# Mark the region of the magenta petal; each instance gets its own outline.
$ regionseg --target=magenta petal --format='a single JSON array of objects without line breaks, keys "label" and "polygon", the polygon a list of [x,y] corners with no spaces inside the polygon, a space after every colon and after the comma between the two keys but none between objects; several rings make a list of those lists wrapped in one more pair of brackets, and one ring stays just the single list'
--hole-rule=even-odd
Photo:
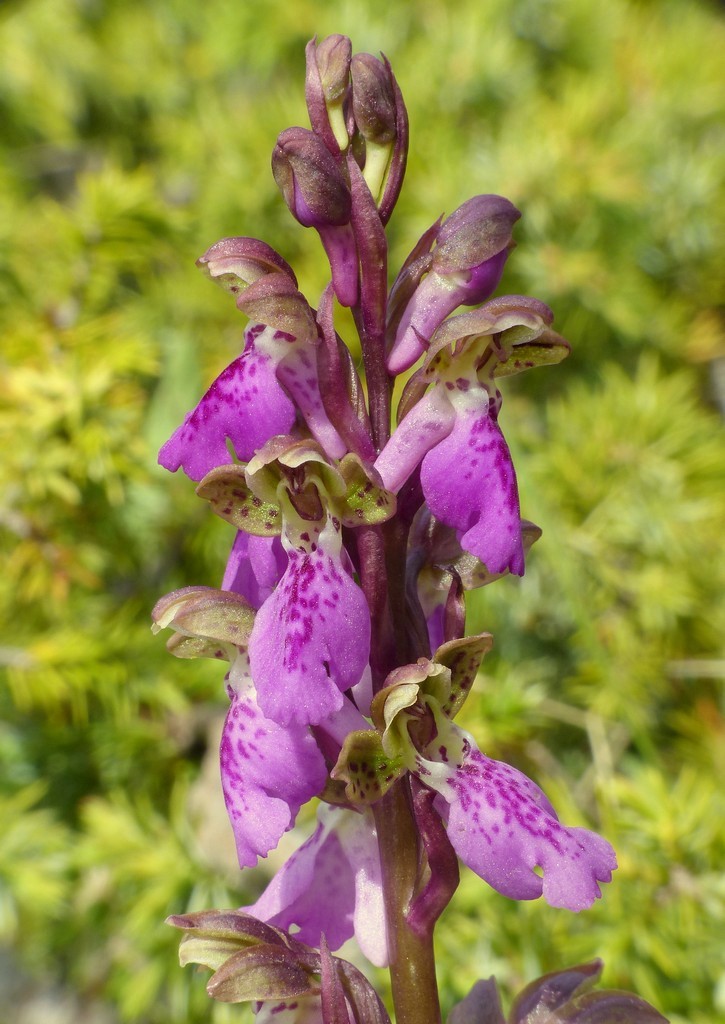
[{"label": "magenta petal", "polygon": [[431,512],[442,522],[463,532],[461,546],[480,559],[491,573],[511,572],[523,576],[524,562],[517,483],[509,450],[498,425],[489,414],[486,396],[484,408],[473,404],[459,411],[452,431],[423,458],[421,469],[421,484]]},{"label": "magenta petal", "polygon": [[227,563],[221,589],[235,592],[244,596],[252,607],[259,608],[272,592],[282,576],[287,563],[287,556],[278,537],[258,537],[238,530]]},{"label": "magenta petal", "polygon": [[413,407],[397,426],[375,462],[375,466],[387,489],[397,493],[428,451],[442,441],[455,426],[456,416],[454,408],[442,388],[434,387]]},{"label": "magenta petal", "polygon": [[314,350],[310,348],[297,346],[281,361],[277,371],[278,378],[292,397],[316,440],[323,446],[328,455],[334,458],[341,458],[348,450],[327,415],[321,396]]},{"label": "magenta petal", "polygon": [[[438,774],[435,770],[426,778],[425,770],[433,763],[423,762],[422,780],[440,791],[449,805],[448,830],[450,841],[463,862],[499,892],[513,899],[533,899],[542,895],[551,906],[577,911],[588,908],[601,894],[598,882],[609,882],[617,865],[615,853],[609,843],[588,829],[562,826],[543,792],[529,779],[513,767],[486,757],[471,742],[465,741],[463,762],[453,769],[448,778],[449,790],[431,781]],[[533,871],[537,867],[543,870],[543,877]]]},{"label": "magenta petal", "polygon": [[289,564],[279,585],[257,613],[249,645],[250,665],[260,704],[266,714],[282,725],[295,721],[301,724],[318,724],[343,706],[342,692],[358,683],[368,662],[370,639],[370,616],[364,594],[343,568],[340,555],[329,554],[323,549],[321,536],[321,545],[311,552],[289,551]]},{"label": "magenta petal", "polygon": [[181,467],[192,480],[199,481],[213,468],[233,461],[227,447],[227,439],[231,441],[239,461],[247,461],[274,435],[288,433],[295,421],[294,405],[276,378],[274,361],[270,356],[255,349],[253,332],[247,330],[247,349],[214,381],[195,409],[188,413],[183,423],[159,451],[159,463],[173,473]]},{"label": "magenta petal", "polygon": [[359,814],[350,810],[321,805],[318,811],[319,822],[314,835],[299,847],[276,874],[255,904],[241,909],[264,922],[290,930],[299,941],[318,947],[323,933],[331,949],[337,949],[354,934],[364,955],[377,966],[384,966],[389,962],[380,865],[372,813]]},{"label": "magenta petal", "polygon": [[324,759],[308,729],[292,726],[286,729],[264,717],[255,700],[252,688],[248,686],[239,693],[232,693],[232,701],[223,730],[220,751],[222,784],[226,806],[234,832],[240,867],[255,866],[258,856],[264,856],[277,845],[282,834],[293,825],[300,807],[323,788],[327,775]]}]

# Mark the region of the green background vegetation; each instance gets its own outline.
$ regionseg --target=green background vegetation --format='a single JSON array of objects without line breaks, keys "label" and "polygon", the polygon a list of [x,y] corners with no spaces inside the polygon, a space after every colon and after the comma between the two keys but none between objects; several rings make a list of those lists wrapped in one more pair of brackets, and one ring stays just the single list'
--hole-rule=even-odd
[{"label": "green background vegetation", "polygon": [[161,923],[169,912],[246,903],[263,883],[262,872],[235,872],[214,769],[213,733],[225,703],[219,665],[176,662],[149,630],[149,610],[160,594],[189,583],[217,585],[230,537],[183,480],[156,468],[155,451],[212,378],[239,350],[243,318],[194,268],[194,259],[222,235],[251,234],[267,239],[294,265],[313,305],[327,279],[315,237],[291,221],[267,168],[276,134],[306,120],[303,101],[304,45],[313,33],[347,32],[357,49],[388,53],[409,106],[412,144],[407,185],[390,229],[393,267],[433,219],[480,191],[511,197],[524,213],[502,288],[548,301],[574,350],[566,365],[507,381],[502,422],[517,460],[524,513],[545,528],[524,581],[504,581],[474,596],[468,628],[490,628],[497,645],[462,716],[488,753],[514,762],[540,781],[567,822],[596,826],[615,844],[622,865],[601,903],[583,915],[505,900],[468,873],[437,935],[446,1008],[478,977],[496,973],[508,994],[537,974],[598,955],[607,963],[606,984],[638,990],[679,1024],[725,1021],[725,892],[723,660],[723,429],[725,343],[717,309],[723,140],[721,60],[725,42],[718,6],[686,0],[511,0],[298,2],[294,10],[278,0],[7,0],[0,9],[0,531],[3,565],[0,575],[0,942],[31,976],[77,994],[83,1005],[109,1004],[122,1022],[178,1024],[247,1019],[248,1010],[210,1005],[200,976],[176,966],[177,935]]}]

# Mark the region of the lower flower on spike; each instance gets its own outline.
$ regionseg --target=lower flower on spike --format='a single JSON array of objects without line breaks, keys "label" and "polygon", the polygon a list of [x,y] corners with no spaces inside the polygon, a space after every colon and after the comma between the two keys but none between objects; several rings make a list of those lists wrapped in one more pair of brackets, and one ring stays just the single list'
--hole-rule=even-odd
[{"label": "lower flower on spike", "polygon": [[323,789],[327,776],[324,759],[307,727],[291,725],[284,728],[264,716],[257,703],[252,682],[246,671],[246,658],[242,653],[231,668],[229,686],[231,704],[224,726],[220,749],[221,773],[225,802],[234,832],[240,867],[250,867],[277,845],[283,833],[293,825],[300,807]]},{"label": "lower flower on spike", "polygon": [[[563,826],[543,792],[519,770],[481,754],[472,737],[450,720],[466,697],[455,696],[458,686],[456,665],[449,655],[457,646],[451,643],[440,648],[432,662],[424,658],[390,675],[391,685],[377,696],[373,705],[373,718],[386,726],[381,740],[387,756],[400,758],[421,783],[439,795],[434,805],[447,825],[448,839],[462,861],[500,893],[514,899],[527,900],[542,896],[551,906],[577,911],[587,908],[601,895],[599,883],[610,881],[617,864],[614,851],[608,842],[588,829]],[[466,659],[466,672],[474,674],[482,654]],[[476,638],[457,642],[462,649]]]},{"label": "lower flower on spike", "polygon": [[433,762],[419,757],[417,773],[420,779],[441,795],[441,814],[447,822],[449,839],[462,861],[500,893],[513,899],[525,900],[543,897],[550,906],[577,911],[587,908],[602,895],[598,883],[610,881],[617,865],[614,851],[607,841],[588,829],[563,826],[543,792],[528,778],[512,766],[488,758],[478,750],[471,737],[464,739],[462,759],[441,771],[443,761]]},{"label": "lower flower on spike", "polygon": [[[482,399],[459,409],[451,432],[424,456],[421,465],[421,484],[431,512],[443,522],[461,531],[461,546],[480,559],[491,573],[511,572],[516,575],[524,575],[524,560],[518,492],[515,472],[507,444],[496,421],[489,412],[487,395],[481,387]],[[455,486],[451,487],[451,466],[457,466]]]},{"label": "lower flower on spike", "polygon": [[320,803],[316,831],[282,866],[255,904],[241,909],[260,920],[285,929],[295,929],[295,938],[309,945],[319,945],[323,934],[331,949],[337,949],[354,934],[363,953],[375,966],[385,966],[389,960],[382,889],[381,871],[374,824],[371,811],[361,813]]}]

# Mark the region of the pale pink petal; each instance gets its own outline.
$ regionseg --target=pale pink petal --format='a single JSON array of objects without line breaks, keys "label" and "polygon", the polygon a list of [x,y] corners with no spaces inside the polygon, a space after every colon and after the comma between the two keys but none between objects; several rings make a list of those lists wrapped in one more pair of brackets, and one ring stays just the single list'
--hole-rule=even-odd
[{"label": "pale pink petal", "polygon": [[296,346],[285,357],[278,367],[277,376],[295,402],[313,436],[323,447],[331,458],[340,458],[347,452],[347,447],[330,420],[324,407],[321,396],[314,350],[308,347]]},{"label": "pale pink petal", "polygon": [[400,422],[375,462],[375,467],[381,477],[386,488],[396,493],[416,468],[429,450],[441,442],[453,430],[456,419],[455,411],[443,388],[434,386]]},{"label": "pale pink petal", "polygon": [[298,940],[318,947],[323,933],[331,949],[337,949],[354,934],[363,954],[378,967],[388,963],[388,952],[380,864],[373,819],[370,811],[360,814],[350,810],[321,805],[318,811],[319,823],[312,837],[300,846],[279,870],[255,904],[241,909],[262,921],[289,930]]}]

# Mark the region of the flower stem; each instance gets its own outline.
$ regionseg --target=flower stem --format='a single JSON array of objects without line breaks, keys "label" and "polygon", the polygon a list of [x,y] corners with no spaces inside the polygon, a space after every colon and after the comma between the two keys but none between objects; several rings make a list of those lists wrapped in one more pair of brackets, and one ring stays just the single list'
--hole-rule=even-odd
[{"label": "flower stem", "polygon": [[402,779],[373,807],[378,835],[391,962],[390,969],[393,999],[397,1024],[440,1024],[441,1018],[437,987],[431,927],[429,934],[419,935],[409,927],[406,916],[417,886],[419,873],[419,850],[417,829],[413,815],[408,780]]}]

